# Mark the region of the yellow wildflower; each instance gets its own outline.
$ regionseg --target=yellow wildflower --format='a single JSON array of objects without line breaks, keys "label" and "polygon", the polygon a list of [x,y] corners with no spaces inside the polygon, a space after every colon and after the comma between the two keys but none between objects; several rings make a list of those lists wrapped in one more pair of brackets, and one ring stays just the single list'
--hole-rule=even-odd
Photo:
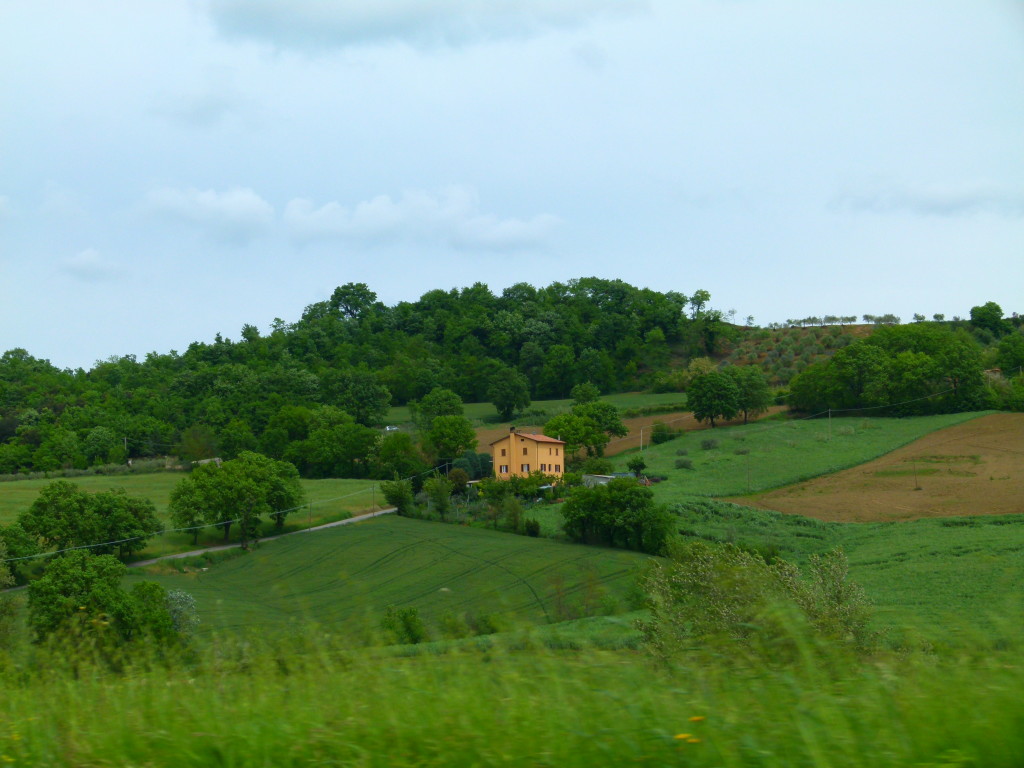
[{"label": "yellow wildflower", "polygon": [[706,720],[706,716],[700,715],[696,715],[698,716],[693,716],[689,718],[690,723],[691,722],[700,722]]},{"label": "yellow wildflower", "polygon": [[687,738],[687,743],[695,744],[701,742],[701,739],[696,737],[692,737],[688,739]]},{"label": "yellow wildflower", "polygon": [[679,733],[681,734],[676,734],[674,738],[677,740],[687,740],[692,738],[692,734],[686,733]]}]

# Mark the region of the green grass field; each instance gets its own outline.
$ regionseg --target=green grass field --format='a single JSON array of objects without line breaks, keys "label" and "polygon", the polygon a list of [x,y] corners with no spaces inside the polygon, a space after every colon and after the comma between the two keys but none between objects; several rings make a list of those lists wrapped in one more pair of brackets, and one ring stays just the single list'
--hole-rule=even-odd
[{"label": "green grass field", "polygon": [[[620,410],[685,403],[686,397],[684,393],[620,393],[601,396],[602,400],[610,403]],[[497,426],[506,423],[499,420],[496,408],[490,403],[465,403],[463,414],[477,425]],[[552,415],[569,410],[573,401],[569,399],[533,401],[527,410],[542,410]],[[409,409],[405,406],[393,406],[388,413],[388,423],[396,425],[408,425],[411,420]]]},{"label": "green grass field", "polygon": [[580,546],[466,527],[387,516],[367,522],[266,543],[253,552],[213,566],[207,572],[173,573],[161,565],[155,575],[132,571],[127,580],[155,579],[168,588],[186,589],[197,598],[205,632],[258,628],[282,630],[309,623],[341,627],[368,619],[375,624],[388,606],[416,606],[427,621],[436,621],[442,614],[503,615],[511,622],[532,624],[563,620],[578,613],[623,611],[635,566],[646,558],[635,553]]},{"label": "green grass field", "polygon": [[[308,499],[313,505],[314,522],[340,518],[338,513],[368,509],[374,501],[381,501],[375,481],[342,479],[303,480],[302,484]],[[153,502],[161,519],[167,520],[167,509],[171,491],[185,475],[179,471],[109,476],[84,476],[68,480],[91,493],[123,487],[129,494],[146,498]],[[0,524],[6,524],[14,520],[20,512],[29,507],[41,489],[54,480],[41,479],[0,483]]]},{"label": "green grass field", "polygon": [[[934,431],[978,417],[984,413],[962,413],[945,415],[901,418],[832,418],[830,427],[827,419],[787,421],[772,420],[746,425],[695,431],[665,443],[648,447],[643,452],[649,474],[667,475],[669,479],[654,486],[656,497],[661,502],[679,501],[691,496],[736,496],[779,487],[843,469],[874,459]],[[636,450],[613,457],[616,467],[623,472],[629,458],[637,454]],[[693,469],[676,469],[678,460],[691,461]],[[706,450],[701,445],[710,440],[717,442],[715,447]]]},{"label": "green grass field", "polygon": [[679,506],[677,529],[689,538],[733,543],[803,564],[809,555],[841,547],[849,558],[852,579],[862,585],[875,605],[877,626],[892,629],[912,628],[929,634],[940,632],[944,626],[963,626],[963,617],[970,616],[974,627],[982,631],[1021,607],[1017,585],[1024,581],[1024,515],[949,518],[888,523],[832,523],[710,500],[694,500]]},{"label": "green grass field", "polygon": [[[308,502],[306,506],[289,514],[282,530],[278,532],[270,520],[263,521],[263,535],[292,531],[347,518],[359,512],[381,507],[383,501],[376,482],[368,480],[332,479],[307,480],[302,481]],[[86,476],[69,480],[89,492],[96,492],[122,486],[130,494],[147,498],[153,502],[161,520],[169,524],[167,508],[171,491],[184,475],[176,472],[111,476]],[[223,533],[218,529],[207,527],[200,531],[195,542],[191,533],[180,532],[163,534],[150,540],[145,550],[136,554],[133,559],[146,559],[223,543]],[[53,480],[26,480],[0,483],[0,525],[8,524],[17,518],[18,514],[29,506],[42,488]],[[232,531],[232,540],[236,540],[237,532]]]}]

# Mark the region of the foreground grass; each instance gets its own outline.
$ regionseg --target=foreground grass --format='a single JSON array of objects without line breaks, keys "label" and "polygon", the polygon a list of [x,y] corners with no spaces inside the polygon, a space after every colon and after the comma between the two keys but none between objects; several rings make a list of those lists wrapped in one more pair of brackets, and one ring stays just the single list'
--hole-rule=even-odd
[{"label": "foreground grass", "polygon": [[[668,480],[654,486],[656,497],[661,502],[681,501],[691,496],[734,496],[780,487],[857,465],[876,458],[932,432],[978,417],[984,413],[961,413],[933,416],[898,418],[832,418],[830,427],[827,419],[788,421],[768,421],[747,425],[696,431],[662,444],[646,448],[643,453],[649,474],[667,475]],[[628,460],[636,451],[613,457],[616,468],[623,472]],[[692,468],[676,468],[679,461],[692,463]]]},{"label": "foreground grass", "polygon": [[700,652],[670,668],[658,666],[640,652],[552,652],[531,644],[528,637],[481,652],[452,650],[444,655],[403,658],[338,650],[339,644],[297,636],[287,645],[212,643],[190,664],[130,669],[117,675],[79,664],[73,675],[66,665],[39,665],[33,673],[6,672],[0,702],[0,761],[21,766],[367,766],[586,766],[623,764],[843,768],[862,767],[1017,766],[1024,751],[1024,661],[1020,648],[953,655],[914,652],[865,660],[812,655],[793,665],[766,664]]}]

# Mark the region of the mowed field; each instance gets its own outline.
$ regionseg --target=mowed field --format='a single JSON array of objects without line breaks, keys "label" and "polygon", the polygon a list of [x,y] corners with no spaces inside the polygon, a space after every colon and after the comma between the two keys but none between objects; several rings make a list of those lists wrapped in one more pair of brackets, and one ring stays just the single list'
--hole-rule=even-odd
[{"label": "mowed field", "polygon": [[940,517],[1024,513],[1024,413],[1001,413],[989,415],[932,433],[877,459],[846,470],[765,493],[731,499],[740,504],[832,521],[853,522],[900,521]]},{"label": "mowed field", "polygon": [[445,614],[500,615],[508,622],[543,623],[563,620],[578,612],[623,611],[636,566],[647,558],[636,553],[569,544],[468,527],[427,522],[389,515],[368,521],[264,543],[254,552],[184,574],[171,571],[171,563],[131,571],[127,583],[145,579],[158,581],[169,589],[185,589],[196,598],[204,632],[260,630],[290,630],[302,625],[376,627],[387,606],[415,606],[426,621],[433,622]]}]

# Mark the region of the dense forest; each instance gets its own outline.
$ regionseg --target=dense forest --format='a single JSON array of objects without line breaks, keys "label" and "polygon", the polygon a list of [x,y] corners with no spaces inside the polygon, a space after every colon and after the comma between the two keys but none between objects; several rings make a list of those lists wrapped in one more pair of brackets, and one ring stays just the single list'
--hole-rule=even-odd
[{"label": "dense forest", "polygon": [[[497,295],[480,283],[461,289],[427,291],[418,301],[385,306],[364,283],[336,287],[329,300],[311,304],[294,324],[275,319],[267,336],[245,324],[237,341],[217,335],[213,343],[194,342],[183,352],[151,353],[141,361],[132,356],[112,357],[87,370],[62,370],[17,348],[0,356],[0,475],[94,467],[171,454],[187,461],[215,456],[231,459],[247,449],[294,462],[304,476],[390,476],[416,466],[424,454],[407,434],[380,435],[390,405],[417,405],[432,392],[450,392],[467,402],[495,401],[506,416],[530,399],[567,398],[575,385],[589,382],[602,393],[640,389],[683,390],[692,376],[716,364],[784,362],[793,351],[775,350],[738,357],[744,336],[769,344],[767,329],[742,328],[710,305],[710,293],[699,289],[691,295],[637,288],[619,280],[584,278],[537,288],[520,282]],[[1002,310],[991,303],[972,309],[971,321],[920,322],[898,327],[890,315],[868,340],[821,334],[822,355],[799,360],[776,385],[794,375],[792,406],[808,410],[884,405],[955,389],[928,409],[1015,407],[1013,384],[998,389],[982,373],[999,362],[1008,373],[1024,363],[1020,318],[1004,319]]]}]

